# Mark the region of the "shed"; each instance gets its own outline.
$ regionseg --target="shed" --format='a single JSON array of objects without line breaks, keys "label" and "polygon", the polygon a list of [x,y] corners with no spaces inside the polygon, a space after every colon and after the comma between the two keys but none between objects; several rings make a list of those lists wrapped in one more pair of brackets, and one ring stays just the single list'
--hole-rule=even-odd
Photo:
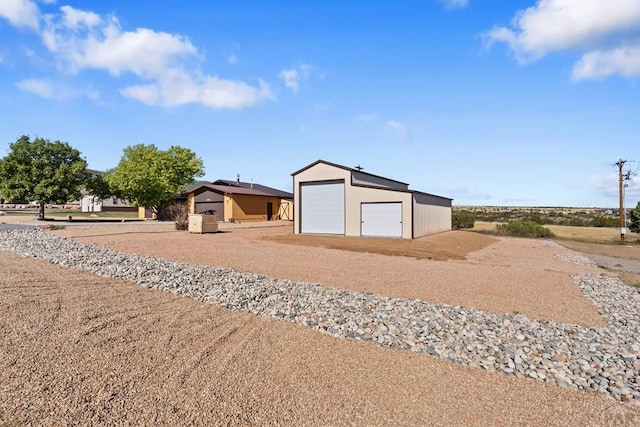
[{"label": "shed", "polygon": [[221,219],[227,222],[266,221],[279,219],[278,213],[280,212],[281,196],[288,196],[293,199],[293,194],[279,191],[277,193],[268,191],[264,185],[262,190],[250,187],[213,183],[215,184],[201,184],[190,189],[187,195],[190,213],[202,213],[213,212]]},{"label": "shed", "polygon": [[451,213],[452,199],[409,189],[409,184],[322,160],[319,160],[291,174],[294,180],[294,234],[321,234],[372,237],[414,238],[451,230]]}]

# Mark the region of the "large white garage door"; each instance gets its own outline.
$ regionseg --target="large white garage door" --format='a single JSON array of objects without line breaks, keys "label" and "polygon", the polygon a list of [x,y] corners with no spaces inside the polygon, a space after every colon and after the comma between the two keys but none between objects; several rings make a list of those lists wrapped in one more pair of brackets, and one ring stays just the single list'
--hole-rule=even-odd
[{"label": "large white garage door", "polygon": [[402,204],[399,202],[395,203],[362,203],[361,208],[361,215],[362,227],[361,232],[362,236],[373,237],[402,237]]},{"label": "large white garage door", "polygon": [[345,235],[344,181],[326,181],[328,182],[310,183],[301,183],[301,233],[328,234],[332,234]]}]

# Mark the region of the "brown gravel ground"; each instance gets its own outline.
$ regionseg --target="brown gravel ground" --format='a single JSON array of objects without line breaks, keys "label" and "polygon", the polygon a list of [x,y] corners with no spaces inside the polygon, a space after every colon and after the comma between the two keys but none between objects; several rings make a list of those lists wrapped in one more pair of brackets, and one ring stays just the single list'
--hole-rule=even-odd
[{"label": "brown gravel ground", "polygon": [[0,426],[129,425],[143,426],[170,425],[523,425],[551,426],[584,425],[639,425],[640,405],[621,404],[597,394],[573,392],[533,380],[512,378],[472,368],[453,365],[433,357],[326,336],[301,327],[269,319],[235,313],[211,305],[60,267],[0,251]]},{"label": "brown gravel ground", "polygon": [[[466,259],[426,260],[280,243],[272,240],[291,234],[291,226],[246,228],[226,224],[224,232],[212,234],[192,234],[172,230],[171,225],[75,226],[53,232],[57,234],[72,237],[80,241],[101,244],[123,251],[199,264],[213,265],[258,273],[273,277],[313,282],[350,290],[368,291],[393,297],[412,298],[479,308],[494,312],[527,314],[532,317],[591,326],[605,326],[594,305],[583,297],[570,274],[578,272],[600,272],[597,268],[578,266],[552,257],[560,249],[543,246],[539,240],[504,238],[492,239],[477,233],[458,231],[418,239],[426,246],[443,247],[439,255],[472,251]],[[462,249],[444,245],[446,238],[457,241]],[[493,242],[487,246],[487,239]]]}]

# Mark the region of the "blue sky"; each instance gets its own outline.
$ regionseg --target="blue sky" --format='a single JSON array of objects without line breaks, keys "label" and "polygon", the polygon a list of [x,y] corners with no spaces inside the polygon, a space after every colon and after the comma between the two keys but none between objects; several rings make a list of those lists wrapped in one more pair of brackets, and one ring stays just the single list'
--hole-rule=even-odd
[{"label": "blue sky", "polygon": [[[65,141],[82,151],[92,169],[106,170],[117,165],[124,147],[138,143],[189,147],[204,159],[207,180],[240,178],[288,190],[293,186],[290,173],[320,158],[349,166],[361,165],[365,171],[410,183],[411,188],[454,198],[455,205],[618,206],[617,170],[611,164],[621,158],[631,160],[626,170],[638,171],[640,158],[640,6],[639,0],[407,0],[402,2],[333,0],[285,1],[113,1],[0,0],[0,156],[21,134]],[[627,187],[627,205],[640,202],[640,178],[636,176]]]}]

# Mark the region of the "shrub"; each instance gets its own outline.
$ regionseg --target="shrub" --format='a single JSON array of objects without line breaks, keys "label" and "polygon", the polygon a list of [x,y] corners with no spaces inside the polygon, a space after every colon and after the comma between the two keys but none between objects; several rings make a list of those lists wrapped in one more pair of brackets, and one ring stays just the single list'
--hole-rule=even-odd
[{"label": "shrub", "polygon": [[159,212],[159,216],[160,220],[167,220],[174,221],[176,230],[188,230],[189,212],[188,204],[185,202],[176,202],[163,209]]},{"label": "shrub", "polygon": [[629,214],[630,218],[630,225],[629,227],[631,232],[640,233],[640,202],[638,202],[636,207],[635,208],[630,210]]},{"label": "shrub", "polygon": [[613,217],[599,216],[595,216],[591,221],[591,226],[596,227],[610,227],[614,228],[620,226],[620,222],[619,218]]},{"label": "shrub", "polygon": [[546,221],[548,220],[542,218],[542,216],[538,213],[533,213],[526,216],[525,216],[524,220],[528,222],[534,222],[538,224],[542,225],[549,221]]},{"label": "shrub", "polygon": [[452,229],[469,229],[474,227],[475,223],[475,219],[473,215],[468,212],[463,211],[461,212],[452,214]]},{"label": "shrub", "polygon": [[511,221],[505,224],[498,224],[496,227],[498,234],[520,237],[545,238],[553,237],[555,235],[548,228],[544,227],[537,223],[532,221]]}]

